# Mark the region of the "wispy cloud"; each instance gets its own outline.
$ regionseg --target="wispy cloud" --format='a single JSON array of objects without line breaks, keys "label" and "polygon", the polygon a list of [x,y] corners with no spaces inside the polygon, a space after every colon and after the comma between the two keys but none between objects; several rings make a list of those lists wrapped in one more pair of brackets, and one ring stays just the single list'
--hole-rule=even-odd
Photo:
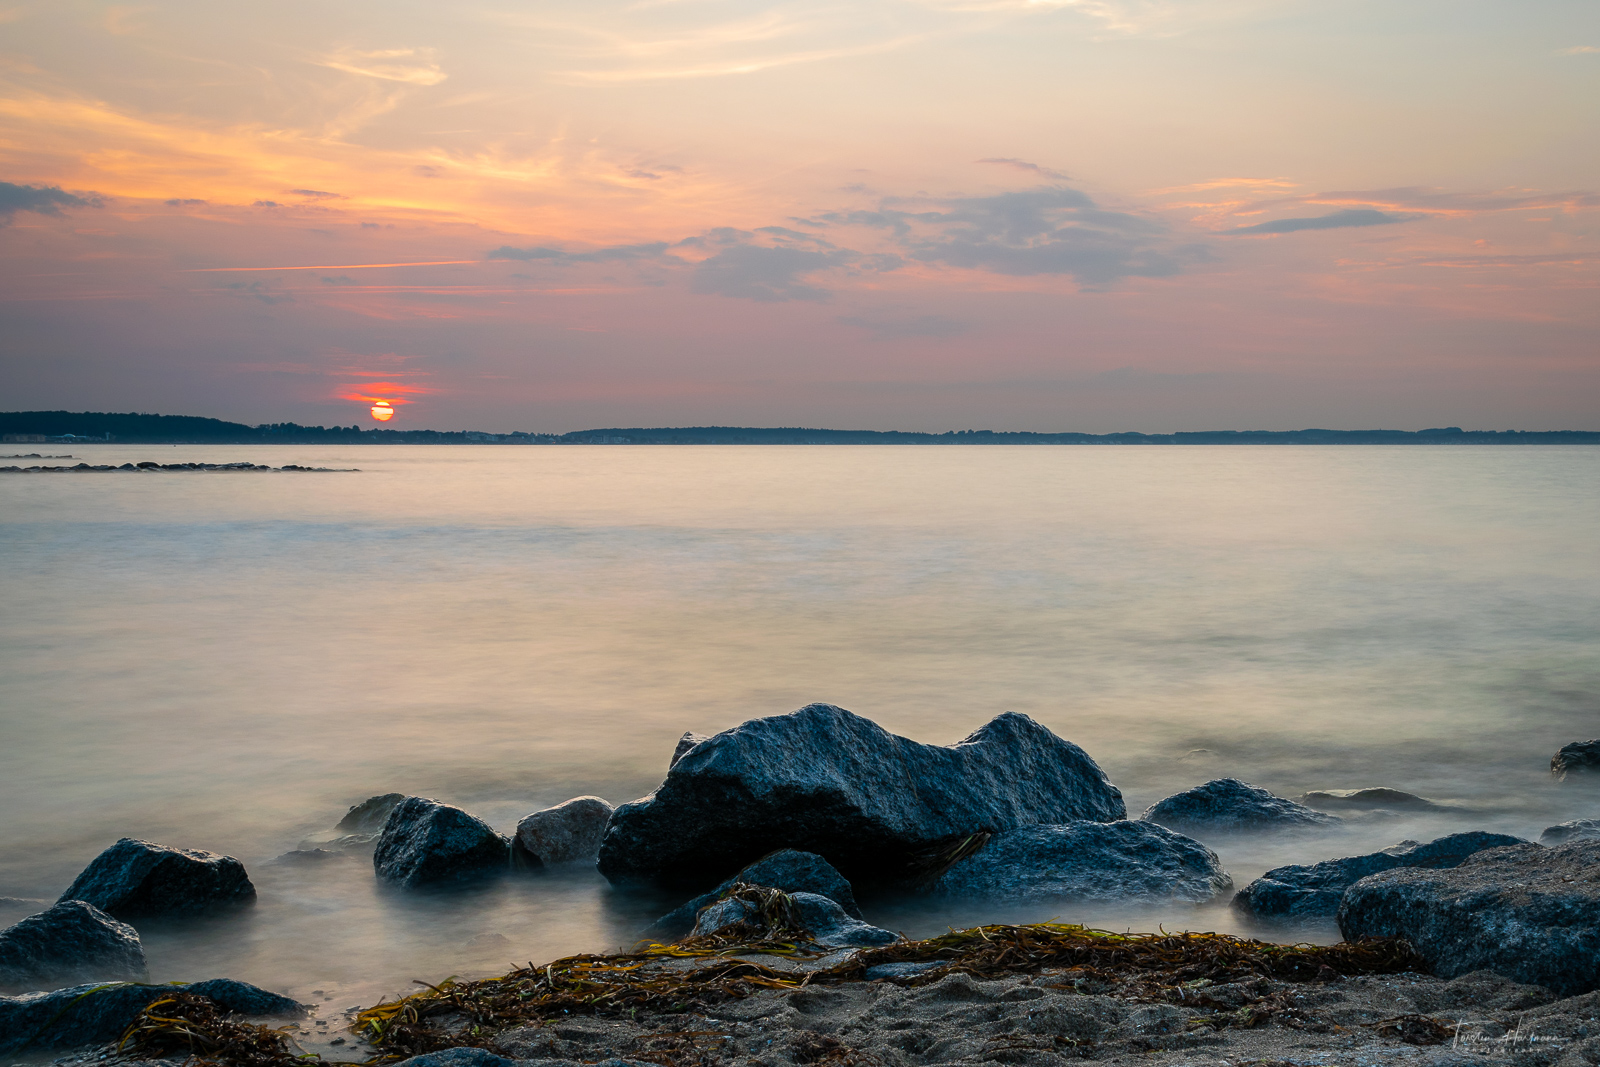
[{"label": "wispy cloud", "polygon": [[1588,45],[1581,45],[1557,50],[1556,54],[1565,55],[1594,54],[1600,54],[1600,47]]},{"label": "wispy cloud", "polygon": [[998,165],[1052,179],[1066,180],[1069,176],[1064,173],[1023,160],[1014,158],[1008,158],[991,157],[976,160],[977,163]]},{"label": "wispy cloud", "polygon": [[396,49],[369,51],[346,49],[321,57],[313,61],[321,66],[371,78],[427,87],[442,83],[449,77],[432,58],[432,49]]},{"label": "wispy cloud", "polygon": [[488,253],[488,259],[532,261],[547,261],[557,263],[590,263],[635,260],[659,256],[668,249],[669,245],[666,241],[640,244],[607,247],[580,252],[573,252],[551,246],[537,246],[525,248],[503,246]]},{"label": "wispy cloud", "polygon": [[1321,216],[1285,218],[1221,231],[1224,235],[1273,235],[1312,230],[1321,230],[1394,224],[1425,217],[1419,214],[1397,214],[1368,209],[1348,209]]}]

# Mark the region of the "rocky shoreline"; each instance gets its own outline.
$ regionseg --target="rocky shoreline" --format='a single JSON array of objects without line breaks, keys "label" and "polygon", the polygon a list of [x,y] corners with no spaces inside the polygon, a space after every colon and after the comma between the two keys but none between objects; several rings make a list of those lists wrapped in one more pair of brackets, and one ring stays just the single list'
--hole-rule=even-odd
[{"label": "rocky shoreline", "polygon": [[[444,981],[410,997],[318,1019],[320,1009],[227,979],[183,987],[145,985],[139,923],[225,916],[250,906],[258,893],[238,859],[123,838],[96,858],[54,905],[0,932],[0,993],[1,1053],[34,1058],[75,1050],[63,1064],[189,1056],[229,1067],[288,1067],[302,1057],[433,1067],[510,1067],[510,1063],[833,1064],[1055,1063],[1063,1060],[1315,1064],[1505,1062],[1590,1067],[1600,1057],[1600,820],[1575,820],[1545,831],[1545,845],[1477,830],[1269,872],[1238,891],[1207,842],[1286,835],[1301,841],[1377,811],[1434,804],[1393,788],[1329,791],[1288,800],[1234,778],[1215,779],[1157,802],[1136,819],[1089,754],[1022,715],[1001,715],[955,746],[920,745],[828,704],[680,740],[660,789],[620,808],[588,795],[530,814],[507,836],[461,808],[396,792],[371,798],[279,860],[293,863],[370,852],[375,879],[395,893],[445,892],[497,877],[537,877],[542,868],[591,863],[618,888],[671,888],[684,903],[649,926],[629,954],[573,957],[475,982]],[[1345,941],[1333,946],[1289,945],[1202,933],[1115,934],[1067,924],[988,926],[916,942],[866,921],[856,898],[863,889],[926,899],[1070,907],[1108,901],[1218,902],[1291,935],[1297,922],[1336,920]],[[1557,753],[1551,772],[1563,782],[1600,767],[1600,742],[1578,742]],[[247,1021],[270,1013],[301,1018],[288,1032]]]},{"label": "rocky shoreline", "polygon": [[137,463],[125,463],[120,465],[79,463],[71,466],[34,465],[25,467],[13,465],[0,467],[0,473],[57,473],[205,471],[210,472],[308,472],[341,473],[359,472],[359,469],[312,467],[289,464],[276,468],[269,465],[246,462],[222,463],[191,462],[162,464],[151,461],[144,461]]}]

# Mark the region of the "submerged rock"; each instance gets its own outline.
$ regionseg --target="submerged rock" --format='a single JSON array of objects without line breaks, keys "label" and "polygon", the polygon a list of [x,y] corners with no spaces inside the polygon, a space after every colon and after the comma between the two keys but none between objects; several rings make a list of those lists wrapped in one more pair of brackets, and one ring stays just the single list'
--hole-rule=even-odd
[{"label": "submerged rock", "polygon": [[1539,839],[1540,845],[1553,846],[1573,841],[1600,839],[1600,820],[1590,819],[1580,819],[1566,822],[1549,827],[1543,831]]},{"label": "submerged rock", "polygon": [[1125,820],[1111,823],[1087,822],[1017,828],[993,836],[977,853],[956,862],[929,887],[932,895],[1009,903],[1037,903],[1062,900],[1109,902],[1164,900],[1204,903],[1233,888],[1233,881],[1214,852],[1198,842],[1153,823]]},{"label": "submerged rock", "polygon": [[594,860],[613,807],[600,797],[582,796],[527,815],[518,824],[514,840],[525,856],[538,864],[554,864]]},{"label": "submerged rock", "polygon": [[[789,920],[792,925],[807,932],[817,945],[830,948],[863,947],[885,945],[899,940],[899,936],[891,931],[876,927],[847,914],[837,902],[818,894],[801,892],[788,895]],[[700,914],[690,935],[696,937],[714,934],[738,923],[764,926],[759,905],[737,897],[731,897],[706,907]]]},{"label": "submerged rock", "polygon": [[849,882],[823,858],[813,853],[784,849],[773,853],[749,865],[714,889],[687,902],[657,921],[644,931],[643,937],[659,941],[677,940],[693,929],[699,912],[719,899],[738,883],[772,887],[791,894],[803,892],[823,896],[833,900],[850,916],[859,919],[861,915]]},{"label": "submerged rock", "polygon": [[19,991],[51,989],[76,982],[95,981],[142,981],[148,972],[140,938],[135,928],[115,920],[99,909],[80,900],[63,901],[0,932],[0,990]]},{"label": "submerged rock", "polygon": [[1441,810],[1443,806],[1425,798],[1396,789],[1378,787],[1352,790],[1328,790],[1312,791],[1293,798],[1294,802],[1308,807],[1325,811],[1353,810],[1358,811],[1386,810],[1395,811]]},{"label": "submerged rock", "polygon": [[350,858],[342,851],[315,848],[296,850],[281,854],[270,862],[274,865],[301,866],[315,865],[331,860],[341,860]]},{"label": "submerged rock", "polygon": [[297,1002],[245,983],[222,978],[187,984],[135,985],[80,985],[48,992],[30,993],[15,997],[0,997],[0,1053],[37,1052],[101,1044],[119,1039],[146,1005],[178,991],[208,997],[225,1011],[248,1016],[303,1016],[309,1009]]},{"label": "submerged rock", "polygon": [[686,731],[678,741],[669,764],[669,768],[676,765],[686,754],[703,741],[709,740],[711,735],[703,735]]},{"label": "submerged rock", "polygon": [[371,797],[351,807],[334,828],[310,834],[301,841],[300,850],[304,851],[326,845],[334,851],[364,851],[376,842],[394,807],[406,799],[406,794],[391,793]]},{"label": "submerged rock", "polygon": [[1308,865],[1288,865],[1269,870],[1238,893],[1231,904],[1235,909],[1262,919],[1301,919],[1334,917],[1346,889],[1357,881],[1378,872],[1403,867],[1442,869],[1457,867],[1470,856],[1485,849],[1527,843],[1509,835],[1480,832],[1468,832],[1441,837],[1425,845],[1407,840],[1371,854],[1325,861]]},{"label": "submerged rock", "polygon": [[125,837],[94,858],[59,900],[82,900],[117,918],[125,919],[190,915],[253,902],[257,893],[240,860],[204,851],[174,848]]},{"label": "submerged rock", "polygon": [[1550,848],[1530,843],[1478,851],[1453,869],[1400,868],[1378,873],[1359,880],[1347,890],[1338,911],[1339,929],[1347,941],[1370,936],[1407,938],[1437,976],[1449,979],[1483,968],[1524,984],[1541,985],[1567,997],[1600,988],[1600,841],[1583,841]]},{"label": "submerged rock", "polygon": [[1571,743],[1562,747],[1551,759],[1551,774],[1558,781],[1564,781],[1573,776],[1581,777],[1600,773],[1600,738],[1584,741]]},{"label": "submerged rock", "polygon": [[1339,825],[1342,821],[1339,817],[1319,812],[1234,778],[1222,778],[1163,799],[1145,811],[1139,819],[1197,836],[1272,831],[1320,829]]},{"label": "submerged rock", "polygon": [[1003,713],[955,746],[924,745],[892,734],[868,720],[832,705],[814,704],[790,714],[749,721],[693,746],[669,771],[663,785],[651,796],[616,809],[599,852],[599,870],[614,883],[652,882],[688,888],[707,887],[765,853],[786,847],[820,854],[852,881],[902,879],[922,853],[956,837],[1041,823],[1120,819],[1126,814],[1121,795],[1084,751],[1024,715]]},{"label": "submerged rock", "polygon": [[481,820],[461,809],[426,798],[409,797],[392,809],[373,855],[374,872],[380,880],[405,888],[469,880],[509,869],[509,842]]},{"label": "submerged rock", "polygon": [[381,833],[393,809],[408,798],[403,793],[390,793],[372,797],[352,807],[336,825],[335,830],[347,834],[377,834]]}]

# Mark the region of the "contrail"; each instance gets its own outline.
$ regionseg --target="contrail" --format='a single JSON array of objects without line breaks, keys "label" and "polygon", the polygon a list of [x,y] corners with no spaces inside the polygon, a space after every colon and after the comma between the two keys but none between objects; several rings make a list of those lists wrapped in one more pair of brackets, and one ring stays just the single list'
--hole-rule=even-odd
[{"label": "contrail", "polygon": [[186,269],[178,272],[183,273],[226,272],[282,271],[309,270],[342,270],[441,265],[450,265],[480,263],[485,261],[473,260],[454,260],[393,263],[295,266],[273,267],[247,267]]}]

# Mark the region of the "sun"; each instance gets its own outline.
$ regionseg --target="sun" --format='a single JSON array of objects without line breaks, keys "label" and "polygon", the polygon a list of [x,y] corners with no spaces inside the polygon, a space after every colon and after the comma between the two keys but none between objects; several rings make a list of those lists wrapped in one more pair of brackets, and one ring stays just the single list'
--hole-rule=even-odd
[{"label": "sun", "polygon": [[371,411],[372,417],[379,422],[386,422],[394,417],[395,411],[388,401],[380,401],[372,406]]}]

